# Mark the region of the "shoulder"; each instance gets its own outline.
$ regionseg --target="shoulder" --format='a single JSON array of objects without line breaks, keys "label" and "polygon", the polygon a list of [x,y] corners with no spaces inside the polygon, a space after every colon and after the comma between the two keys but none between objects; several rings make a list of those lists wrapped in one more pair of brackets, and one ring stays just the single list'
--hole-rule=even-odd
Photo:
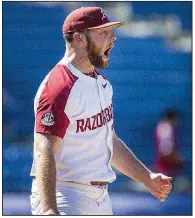
[{"label": "shoulder", "polygon": [[62,65],[56,65],[51,72],[48,78],[47,84],[48,88],[52,88],[50,89],[55,91],[53,92],[60,92],[67,89],[71,89],[74,85],[78,78],[79,77],[77,77],[71,73],[71,72],[66,66]]},{"label": "shoulder", "polygon": [[41,94],[41,98],[47,99],[48,100],[53,101],[60,96],[64,96],[64,97],[70,94],[71,91],[74,86],[75,82],[77,81],[78,77],[77,77],[71,73],[67,67],[62,65],[56,65],[50,72],[47,76],[42,84],[41,83],[40,89],[42,90],[40,94]]}]

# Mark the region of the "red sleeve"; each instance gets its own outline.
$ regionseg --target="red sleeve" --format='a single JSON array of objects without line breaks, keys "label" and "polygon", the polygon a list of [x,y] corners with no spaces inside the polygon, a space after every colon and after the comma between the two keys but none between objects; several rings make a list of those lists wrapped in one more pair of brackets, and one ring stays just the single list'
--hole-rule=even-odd
[{"label": "red sleeve", "polygon": [[68,117],[65,113],[65,107],[71,90],[76,80],[76,78],[69,76],[70,72],[63,66],[56,66],[52,71],[48,77],[45,82],[43,82],[41,86],[44,86],[40,96],[37,96],[38,100],[38,105],[36,109],[35,120],[35,131],[38,133],[44,133],[53,135],[58,136],[63,139],[70,122]]}]

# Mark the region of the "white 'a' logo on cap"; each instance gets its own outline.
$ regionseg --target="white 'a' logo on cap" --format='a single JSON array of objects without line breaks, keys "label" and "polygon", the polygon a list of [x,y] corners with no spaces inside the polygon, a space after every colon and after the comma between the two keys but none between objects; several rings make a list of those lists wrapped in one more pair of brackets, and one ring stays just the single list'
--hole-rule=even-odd
[{"label": "white 'a' logo on cap", "polygon": [[103,10],[104,9],[100,8],[102,15],[102,20],[105,18],[107,18],[107,16]]}]

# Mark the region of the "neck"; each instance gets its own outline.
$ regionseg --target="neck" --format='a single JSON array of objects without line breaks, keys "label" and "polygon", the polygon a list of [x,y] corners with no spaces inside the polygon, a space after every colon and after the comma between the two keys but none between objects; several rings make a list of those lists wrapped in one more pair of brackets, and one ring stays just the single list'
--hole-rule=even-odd
[{"label": "neck", "polygon": [[83,52],[76,51],[72,48],[67,48],[65,53],[65,57],[68,59],[71,64],[81,72],[85,74],[88,74],[94,71],[94,66],[91,64],[89,59],[88,58],[87,54]]}]

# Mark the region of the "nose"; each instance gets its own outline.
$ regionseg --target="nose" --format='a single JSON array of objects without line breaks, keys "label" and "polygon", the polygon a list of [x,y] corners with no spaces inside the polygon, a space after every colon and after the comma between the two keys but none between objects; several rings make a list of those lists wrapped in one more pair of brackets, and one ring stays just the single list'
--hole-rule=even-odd
[{"label": "nose", "polygon": [[110,41],[112,42],[116,40],[117,38],[114,33],[115,32],[111,31],[111,36]]}]

